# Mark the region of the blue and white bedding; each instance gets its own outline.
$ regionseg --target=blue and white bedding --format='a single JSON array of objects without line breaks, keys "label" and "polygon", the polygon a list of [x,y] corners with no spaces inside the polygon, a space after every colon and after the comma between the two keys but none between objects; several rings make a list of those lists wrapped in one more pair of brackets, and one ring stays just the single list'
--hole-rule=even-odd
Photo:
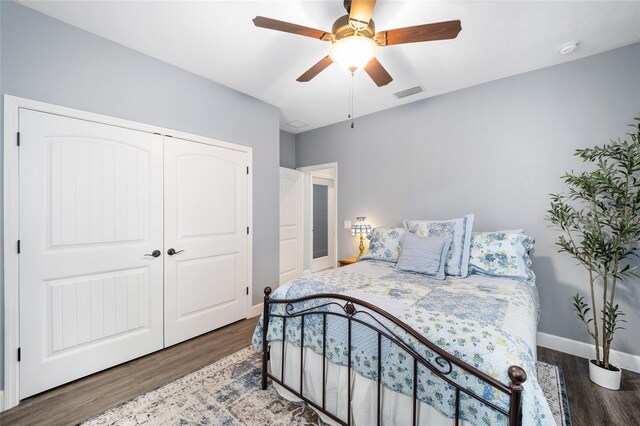
[{"label": "blue and white bedding", "polygon": [[[535,339],[538,317],[538,298],[536,286],[529,282],[474,274],[464,278],[448,276],[444,281],[413,273],[397,272],[393,263],[368,260],[346,267],[318,273],[292,281],[272,292],[272,299],[290,299],[318,293],[339,293],[367,301],[391,313],[447,352],[503,383],[508,384],[507,368],[511,365],[519,365],[526,371],[528,378],[524,384],[523,403],[523,426],[555,424],[546,400],[536,379],[535,358]],[[411,395],[413,391],[413,360],[405,351],[387,342],[382,347],[382,381],[385,386],[403,394]],[[374,332],[354,323],[352,331],[352,366],[362,377],[377,380],[377,338]],[[454,417],[454,388],[421,366],[418,375],[418,399],[450,417]],[[326,358],[337,365],[347,366],[347,323],[345,319],[328,316]],[[506,395],[455,366],[448,378],[504,409],[509,401]],[[461,418],[473,424],[507,424],[506,417],[473,399],[463,397],[460,404]],[[304,345],[315,352],[322,354],[322,316],[316,315],[305,319]],[[387,321],[382,321],[414,349],[437,367],[434,354]],[[286,342],[300,346],[300,319],[287,319]],[[271,318],[267,341],[282,341],[282,318]],[[253,347],[259,351],[262,347],[262,317],[253,335]],[[296,311],[314,306],[318,302],[307,302],[294,306]],[[272,313],[284,313],[285,305],[273,306]],[[366,320],[366,316],[358,314],[357,318]],[[339,311],[337,307],[325,308]]]}]

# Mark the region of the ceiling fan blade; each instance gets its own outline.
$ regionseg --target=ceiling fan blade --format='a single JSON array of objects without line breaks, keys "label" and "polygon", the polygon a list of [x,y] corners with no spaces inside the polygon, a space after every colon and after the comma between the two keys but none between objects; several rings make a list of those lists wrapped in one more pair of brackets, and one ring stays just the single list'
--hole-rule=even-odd
[{"label": "ceiling fan blade", "polygon": [[375,57],[364,67],[365,72],[369,75],[378,87],[384,86],[390,83],[393,79],[384,67],[380,63]]},{"label": "ceiling fan blade", "polygon": [[333,63],[332,59],[328,56],[326,56],[314,65],[308,70],[299,77],[298,76],[297,81],[302,82],[308,82]]},{"label": "ceiling fan blade", "polygon": [[461,24],[459,20],[448,21],[436,23],[419,25],[415,26],[389,30],[380,33],[376,35],[376,39],[379,39],[379,44],[383,46],[428,41],[452,39],[456,38],[461,29]]},{"label": "ceiling fan blade", "polygon": [[376,2],[375,0],[352,0],[351,3],[349,13],[349,20],[353,23],[356,28],[361,27],[367,26],[371,19]]},{"label": "ceiling fan blade", "polygon": [[253,19],[253,23],[258,27],[300,35],[318,39],[322,39],[327,33],[320,30],[291,23],[260,16],[258,16]]}]

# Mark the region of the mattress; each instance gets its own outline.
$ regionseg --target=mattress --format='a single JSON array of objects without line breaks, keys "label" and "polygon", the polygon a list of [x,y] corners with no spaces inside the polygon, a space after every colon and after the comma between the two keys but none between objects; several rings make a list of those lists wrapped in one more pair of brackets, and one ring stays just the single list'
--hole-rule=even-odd
[{"label": "mattress", "polygon": [[[505,384],[509,382],[507,370],[510,365],[519,365],[529,376],[523,387],[523,425],[551,425],[555,423],[537,380],[535,367],[536,335],[539,308],[537,289],[533,283],[474,274],[465,278],[449,277],[443,281],[416,274],[396,271],[393,263],[377,261],[361,261],[356,264],[299,278],[275,290],[271,299],[289,299],[323,293],[337,293],[363,300],[381,308],[403,321],[423,336],[450,354]],[[354,424],[369,424],[375,417],[375,399],[371,400],[373,383],[377,380],[377,334],[355,323],[352,332],[351,364],[353,391],[351,404]],[[413,360],[398,346],[387,342],[382,349],[383,370],[380,379],[384,386],[383,420],[388,413],[398,413],[383,424],[405,424],[396,420],[412,411],[401,407],[407,400],[411,408],[413,389]],[[326,342],[327,375],[324,380],[336,395],[345,394],[332,408],[342,418],[346,418],[346,382],[332,379],[344,377],[348,372],[346,319],[333,317],[327,321]],[[419,424],[442,424],[435,418],[450,419],[455,415],[454,399],[455,389],[422,366],[418,372],[417,393],[420,409]],[[278,377],[280,373],[282,341],[285,346],[285,370],[296,365],[300,370],[301,321],[288,318],[283,340],[282,318],[271,317],[267,340],[272,343],[270,372]],[[310,398],[316,400],[318,383],[322,386],[322,314],[306,317],[304,328],[304,384]],[[509,401],[505,394],[454,366],[448,378],[502,408],[508,407]],[[470,424],[507,424],[507,418],[474,399],[463,396],[460,403],[460,418]],[[435,365],[437,355],[383,319],[380,324],[395,332],[411,348]],[[260,352],[262,345],[262,318],[254,332],[253,347]],[[289,308],[296,310],[315,309],[320,302],[308,301]],[[285,313],[286,305],[274,305],[271,313]],[[299,386],[299,375],[284,372],[293,381]],[[336,304],[316,309],[340,309]],[[444,371],[452,366],[439,365]],[[280,389],[285,397],[294,398]]]}]

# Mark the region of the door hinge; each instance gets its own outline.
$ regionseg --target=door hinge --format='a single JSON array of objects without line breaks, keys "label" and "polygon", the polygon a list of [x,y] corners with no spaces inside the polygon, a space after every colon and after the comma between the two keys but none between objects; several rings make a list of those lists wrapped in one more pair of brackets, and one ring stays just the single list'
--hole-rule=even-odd
[{"label": "door hinge", "polygon": [[249,173],[249,169],[248,165],[246,169],[247,171],[247,176]]},{"label": "door hinge", "polygon": [[246,287],[246,295],[249,295],[249,287]]},{"label": "door hinge", "polygon": [[247,235],[249,235],[250,231],[250,229],[248,225],[246,229]]},{"label": "door hinge", "polygon": [[20,254],[21,252],[21,242],[19,239],[17,242],[17,253]]},{"label": "door hinge", "polygon": [[21,360],[21,348],[20,346],[17,350],[17,361],[20,362]]},{"label": "door hinge", "polygon": [[19,148],[20,144],[20,132],[17,132],[17,145]]}]

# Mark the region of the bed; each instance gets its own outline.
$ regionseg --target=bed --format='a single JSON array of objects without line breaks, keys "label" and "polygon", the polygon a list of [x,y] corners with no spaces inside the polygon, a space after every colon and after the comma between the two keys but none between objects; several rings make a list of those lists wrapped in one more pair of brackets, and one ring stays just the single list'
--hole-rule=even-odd
[{"label": "bed", "polygon": [[[281,396],[294,401],[306,401],[326,423],[348,425],[425,425],[458,424],[555,425],[549,408],[535,375],[536,332],[538,317],[538,298],[536,285],[518,280],[472,274],[464,278],[448,276],[445,280],[437,280],[423,275],[397,271],[391,262],[365,260],[352,265],[299,278],[273,291],[266,289],[264,311],[253,336],[253,348],[263,353],[263,389],[269,377]],[[262,333],[264,325],[268,325],[266,335]]]}]

